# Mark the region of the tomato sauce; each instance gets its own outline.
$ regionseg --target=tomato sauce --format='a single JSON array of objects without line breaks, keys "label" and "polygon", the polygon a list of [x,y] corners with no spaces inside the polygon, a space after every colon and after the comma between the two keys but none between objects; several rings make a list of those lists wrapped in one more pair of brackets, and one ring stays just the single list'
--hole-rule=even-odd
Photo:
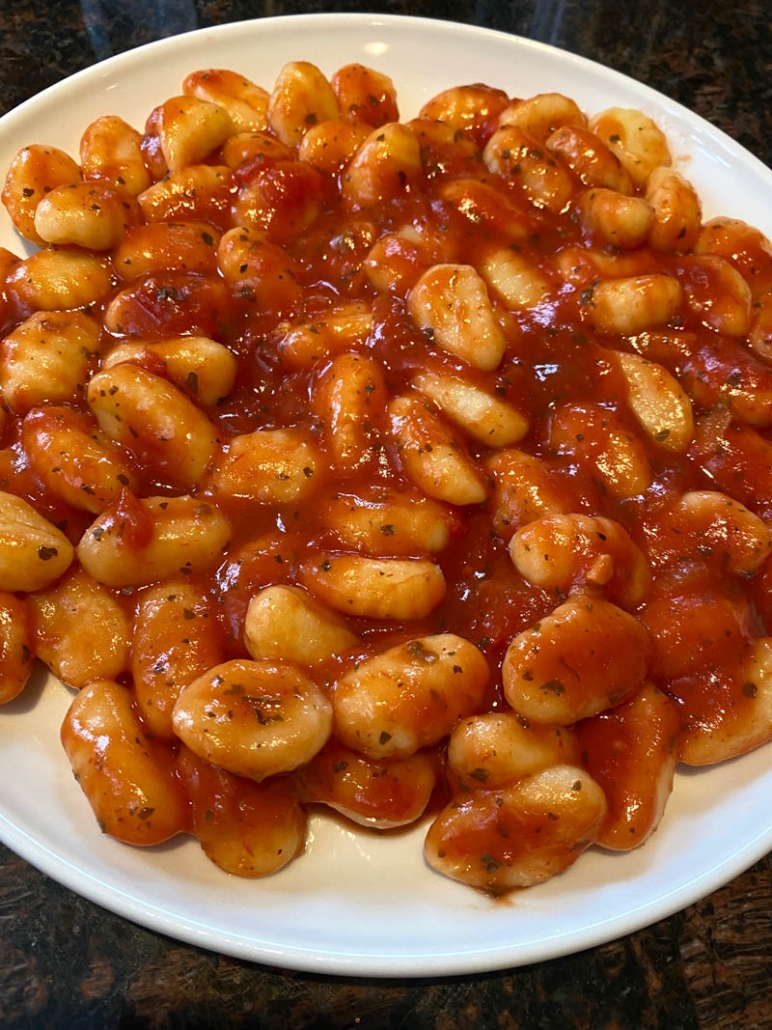
[{"label": "tomato sauce", "polygon": [[[109,343],[135,338],[156,340],[187,333],[202,333],[225,343],[241,358],[234,392],[208,413],[226,443],[231,436],[269,427],[304,425],[312,437],[318,430],[309,414],[309,396],[324,361],[303,372],[286,373],[274,345],[282,323],[312,318],[337,298],[372,303],[373,324],[363,348],[382,365],[391,394],[401,393],[417,371],[446,369],[493,390],[528,416],[532,426],[521,447],[548,460],[554,488],[565,495],[568,509],[589,510],[620,520],[657,562],[664,562],[661,539],[646,533],[647,511],[657,510],[673,492],[719,485],[761,508],[769,502],[741,471],[746,436],[752,452],[769,446],[757,430],[727,421],[723,436],[727,444],[701,461],[672,460],[644,442],[655,471],[647,498],[616,502],[570,448],[553,449],[549,424],[564,405],[578,404],[589,433],[605,433],[581,406],[586,403],[615,414],[636,431],[626,404],[627,383],[608,360],[608,341],[600,342],[582,318],[585,290],[561,288],[538,310],[506,313],[509,347],[496,373],[480,373],[438,349],[409,316],[403,295],[376,294],[361,268],[373,241],[403,226],[432,224],[445,254],[460,263],[479,264],[480,256],[493,245],[512,246],[554,281],[556,254],[585,244],[582,229],[570,219],[527,206],[506,181],[488,172],[477,149],[489,120],[481,118],[470,131],[444,139],[430,119],[411,123],[422,145],[424,177],[406,194],[398,181],[377,207],[353,217],[341,204],[334,184],[303,164],[262,156],[238,171],[236,181],[261,184],[270,214],[257,220],[272,242],[284,248],[300,290],[291,306],[270,313],[245,290],[236,295],[218,277],[180,272],[151,275],[122,288],[125,304]],[[556,598],[526,584],[512,567],[502,535],[491,529],[489,507],[466,514],[464,533],[440,559],[449,595],[424,628],[449,629],[477,642],[497,665],[510,637],[553,607]],[[694,378],[693,398],[709,409],[741,379],[738,361],[752,370],[751,391],[772,372],[732,341],[721,341],[686,310],[678,327],[694,335],[685,379]],[[292,526],[294,549],[313,546],[317,532],[313,504],[285,515],[253,511],[243,504],[219,501],[237,528],[229,552],[238,554],[278,521]],[[505,224],[476,216],[472,222],[442,198],[441,185],[461,177],[478,181],[528,225],[527,239],[513,243]],[[380,457],[348,485],[338,471],[332,488],[366,491],[372,483],[402,479],[399,461],[384,432],[376,446]],[[249,583],[248,592],[288,578],[269,557],[267,570],[251,555],[248,574],[241,566],[236,581]],[[233,612],[234,562],[229,557],[213,584],[218,593],[229,582],[223,606],[235,647],[239,619]],[[13,471],[14,485],[51,512],[61,509],[61,502],[33,483],[23,488],[24,455],[19,453]],[[297,223],[298,212],[311,197],[320,210],[304,232]],[[210,212],[191,197],[185,218],[205,222]],[[636,258],[642,269],[671,263],[643,252]],[[486,448],[466,441],[474,458],[484,461]],[[146,137],[146,154],[157,153],[153,135]],[[742,449],[728,461],[723,456],[735,444]],[[163,493],[169,486],[159,481],[152,487]],[[394,637],[403,635],[407,627],[393,627]],[[123,503],[115,517],[125,517]]]},{"label": "tomato sauce", "polygon": [[[342,494],[369,499],[385,486],[409,498],[416,490],[384,404],[374,405],[362,433],[367,452],[347,466],[336,460],[321,383],[338,351],[322,348],[314,360],[289,359],[282,348],[288,331],[302,325],[315,334],[326,317],[357,301],[370,313],[369,328],[341,349],[374,362],[390,399],[413,392],[418,373],[448,376],[510,405],[527,420],[526,433],[509,447],[492,447],[428,401],[425,409],[447,427],[451,449],[477,470],[487,498],[478,504],[447,504],[448,544],[438,552],[379,549],[378,557],[430,559],[443,571],[445,597],[429,614],[413,620],[346,617],[359,644],[319,665],[314,674],[333,693],[336,679],[363,660],[407,639],[452,632],[475,644],[487,659],[492,674],[483,709],[504,708],[500,668],[512,640],[555,610],[569,594],[527,580],[509,554],[513,534],[540,515],[556,511],[602,517],[618,523],[647,560],[652,581],[634,612],[653,641],[648,676],[656,685],[654,738],[659,762],[669,763],[679,731],[717,733],[755,718],[756,688],[744,672],[757,639],[771,630],[770,572],[730,568],[740,532],[724,522],[706,540],[678,501],[694,491],[723,492],[762,518],[772,518],[772,369],[744,341],[718,330],[743,307],[715,261],[720,250],[758,294],[771,280],[769,251],[751,234],[739,246],[721,236],[709,264],[696,255],[599,247],[572,207],[556,213],[504,154],[509,174],[496,175],[483,155],[508,98],[480,85],[458,128],[432,119],[431,106],[409,126],[418,143],[422,168],[375,177],[377,201],[359,200],[347,188],[347,168],[333,174],[311,167],[284,145],[249,155],[212,190],[181,190],[155,215],[222,233],[247,225],[254,239],[234,281],[213,259],[129,279],[114,276],[112,293],[90,309],[103,320],[102,354],[123,342],[202,334],[224,345],[239,359],[235,385],[216,405],[201,406],[217,432],[215,466],[237,438],[263,430],[296,429],[322,454],[322,464],[300,501],[262,504],[219,491],[208,472],[190,491],[221,509],[233,531],[219,564],[197,580],[209,602],[228,658],[245,658],[244,623],[250,600],[265,587],[294,584],[308,555],[345,553],[328,521],[328,503]],[[490,280],[491,306],[506,343],[503,361],[491,372],[456,357],[410,314],[410,292],[428,267],[439,262],[488,269],[510,256],[544,286],[539,303],[515,304]],[[640,333],[610,334],[596,329],[592,314],[597,283],[655,272],[676,278],[684,289],[677,315]],[[643,355],[680,382],[691,403],[696,426],[688,449],[667,449],[667,434],[652,437],[635,405],[618,353]],[[77,541],[91,517],[66,503],[37,473],[20,435],[21,419],[10,417],[1,441],[0,486],[30,500]],[[102,516],[120,529],[129,549],[141,550],[151,537],[150,517],[136,497],[180,492],[148,444],[116,446],[136,474],[136,494],[127,488]],[[580,735],[601,782],[639,775],[617,741],[629,741],[633,754],[649,754],[637,708],[583,722]],[[186,775],[227,823],[241,796],[237,785],[205,775],[191,758]],[[656,768],[646,765],[642,802],[631,788],[615,800],[616,820],[626,805],[647,810],[637,834],[642,840],[654,821],[652,792],[664,789]],[[331,798],[340,748],[332,743],[304,781]],[[371,111],[354,90],[350,111],[377,128],[395,115],[383,93],[376,94]],[[158,181],[167,173],[153,116],[141,144],[147,170]],[[411,794],[397,778],[393,792],[360,799],[362,812],[410,807]],[[578,574],[570,590],[600,598],[608,581],[595,566]],[[8,285],[1,303],[4,332],[23,318],[21,303]],[[169,379],[163,360],[146,350],[134,360],[153,375]],[[529,494],[518,486],[523,454],[537,471]],[[386,257],[387,287],[372,275],[376,244]],[[96,430],[84,391],[68,405]],[[567,165],[561,174],[577,196],[585,187],[579,174]],[[530,163],[545,158],[542,146],[525,155]],[[206,163],[221,168],[224,153],[217,150]],[[497,820],[495,804],[484,819]]]}]

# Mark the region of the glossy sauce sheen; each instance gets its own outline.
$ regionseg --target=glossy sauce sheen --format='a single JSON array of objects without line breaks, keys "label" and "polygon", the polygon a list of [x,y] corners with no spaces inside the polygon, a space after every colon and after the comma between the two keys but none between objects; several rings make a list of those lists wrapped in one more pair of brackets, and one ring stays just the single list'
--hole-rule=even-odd
[{"label": "glossy sauce sheen", "polygon": [[[153,209],[153,225],[131,225],[113,257],[111,289],[85,308],[102,326],[98,346],[73,394],[55,400],[95,434],[101,400],[88,401],[84,385],[117,346],[141,341],[130,363],[173,387],[182,411],[204,414],[214,433],[204,474],[179,469],[186,444],[132,427],[112,435],[111,454],[133,479],[91,511],[71,506],[40,472],[37,440],[45,421],[36,404],[24,437],[18,403],[6,421],[0,458],[0,489],[22,496],[77,544],[99,511],[99,533],[121,537],[128,554],[151,546],[154,518],[138,499],[188,495],[217,509],[230,523],[229,540],[216,560],[174,570],[200,602],[194,646],[213,664],[250,658],[243,631],[251,600],[267,587],[304,585],[324,606],[326,568],[356,552],[330,512],[370,509],[396,495],[414,513],[427,499],[396,429],[393,398],[418,397],[421,425],[472,470],[482,498],[470,504],[431,495],[447,540],[435,550],[411,543],[387,520],[365,554],[440,567],[445,587],[428,609],[408,618],[334,612],[356,642],[305,670],[331,699],[338,681],[391,647],[454,633],[484,654],[491,674],[469,715],[510,710],[501,668],[510,645],[516,674],[529,683],[528,639],[570,599],[583,619],[598,617],[609,590],[628,598],[628,611],[639,620],[627,683],[620,654],[584,653],[584,636],[566,646],[577,710],[595,712],[576,728],[586,774],[598,775],[591,805],[574,817],[570,790],[558,806],[580,838],[556,836],[531,881],[520,854],[536,848],[544,821],[529,794],[563,789],[536,783],[486,795],[476,822],[474,801],[439,786],[433,796],[448,796],[457,878],[494,890],[523,885],[563,869],[591,842],[626,848],[642,842],[662,815],[676,759],[713,762],[764,742],[772,728],[758,697],[769,692],[747,672],[770,612],[767,531],[761,519],[772,518],[772,368],[748,342],[753,323],[748,291],[760,305],[772,288],[771,249],[753,230],[702,231],[713,262],[645,241],[625,251],[603,242],[577,213],[610,153],[586,128],[575,130],[567,164],[531,135],[519,161],[510,149],[500,152],[501,175],[482,154],[512,103],[502,92],[474,86],[431,101],[408,129],[418,161],[389,154],[360,181],[354,168],[366,147],[387,146],[377,133],[397,116],[393,92],[356,67],[335,79],[342,119],[361,128],[362,149],[314,169],[285,142],[244,138],[241,163],[226,168],[227,146],[218,142],[199,167],[224,170],[212,189],[176,189]],[[386,827],[419,817],[429,798],[448,732],[426,749],[432,760],[410,788],[410,764],[389,769],[389,760],[348,753],[333,733],[325,750],[286,779],[271,801],[294,841],[277,868],[297,852],[304,821],[290,810],[295,799],[328,804],[366,824]],[[488,281],[488,302],[506,347],[494,368],[479,367],[440,344],[411,308],[411,295],[427,269],[444,264],[485,270],[513,257],[540,298],[511,303]],[[215,775],[176,738],[168,723],[179,683],[154,720],[134,704],[138,725],[175,762],[173,804],[184,793],[194,813],[176,828],[195,831],[213,860],[242,875],[263,875],[272,865],[243,857],[255,834],[260,792],[244,802],[227,766]],[[564,587],[542,586],[519,571],[509,545],[520,528],[555,513],[610,519],[623,530],[624,548],[577,561]],[[248,434],[284,430],[273,453],[298,445],[314,457],[286,494],[261,502],[220,487],[234,442]],[[505,446],[492,446],[414,388],[423,375],[479,389],[522,417],[525,433]],[[655,432],[636,408],[633,381],[617,354],[641,356],[682,385],[696,422],[685,447],[668,448],[669,428]],[[239,359],[233,387],[213,405],[201,402],[196,372],[177,379],[151,344],[185,336],[207,336]],[[682,298],[664,322],[653,314],[623,334],[603,328],[602,284],[662,274],[680,284]],[[0,309],[4,337],[35,311],[11,259]],[[177,645],[171,631],[162,654],[154,656],[152,631],[144,625],[133,672],[152,685]],[[231,278],[224,271],[220,237],[244,225],[258,241]],[[162,183],[166,171],[158,110],[149,119],[140,147],[149,175]],[[327,324],[342,305],[357,305],[372,321],[348,342]],[[144,595],[161,587],[105,587],[134,624]],[[346,384],[361,373],[362,390],[354,417],[340,407]],[[64,734],[93,748],[85,717]],[[709,499],[684,505],[695,492],[726,495],[730,513]],[[606,697],[591,679],[612,669],[614,685]],[[454,829],[453,804],[472,820],[473,830]],[[537,461],[523,488],[518,454]],[[287,335],[301,328],[312,352],[299,351]],[[533,690],[565,693],[558,674]],[[628,554],[639,555],[647,576],[627,566]],[[502,850],[499,838],[515,828],[520,838]],[[379,788],[367,796],[367,761]],[[321,125],[308,113],[298,136]],[[335,788],[335,774],[347,769],[350,784]],[[251,813],[240,838],[238,808]],[[486,783],[484,760],[470,782]],[[433,864],[447,872],[442,843]],[[129,668],[117,678],[130,690]]]}]

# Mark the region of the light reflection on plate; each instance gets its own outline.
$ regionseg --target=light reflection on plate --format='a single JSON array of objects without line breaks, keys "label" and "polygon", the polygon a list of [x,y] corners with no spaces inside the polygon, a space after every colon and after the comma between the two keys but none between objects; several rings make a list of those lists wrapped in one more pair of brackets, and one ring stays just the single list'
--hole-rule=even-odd
[{"label": "light reflection on plate", "polygon": [[[324,973],[403,977],[477,972],[520,965],[583,949],[625,934],[664,917],[717,888],[772,849],[772,772],[768,747],[717,768],[680,773],[663,825],[644,848],[627,855],[588,852],[570,871],[544,885],[497,902],[433,874],[422,861],[423,828],[385,836],[349,830],[341,822],[314,816],[308,852],[278,875],[261,881],[238,880],[216,870],[190,839],[147,850],[129,848],[101,835],[59,744],[58,730],[70,693],[55,681],[37,697],[36,686],[0,713],[0,838],[20,855],[77,892],[130,919],[184,941],[259,962]],[[409,117],[439,89],[479,80],[521,96],[544,91],[566,92],[591,114],[610,106],[636,107],[655,117],[668,134],[680,166],[699,188],[707,215],[724,214],[745,219],[772,236],[772,173],[725,136],[671,101],[616,73],[539,44],[452,23],[359,15],[310,15],[235,24],[176,37],[123,55],[71,78],[10,113],[0,124],[0,163],[4,168],[19,147],[34,142],[58,145],[76,154],[80,133],[91,120],[106,113],[119,114],[139,128],[154,105],[180,91],[183,76],[199,67],[229,67],[268,87],[287,60],[313,60],[327,73],[357,59],[391,75],[398,87],[401,115]],[[0,243],[19,253],[21,244],[2,217]]]}]

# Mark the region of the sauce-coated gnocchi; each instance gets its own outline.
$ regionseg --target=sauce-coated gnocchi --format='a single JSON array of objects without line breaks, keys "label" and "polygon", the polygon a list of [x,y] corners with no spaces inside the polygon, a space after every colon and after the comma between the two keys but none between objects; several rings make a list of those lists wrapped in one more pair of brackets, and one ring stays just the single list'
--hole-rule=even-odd
[{"label": "sauce-coated gnocchi", "polygon": [[590,846],[623,851],[643,844],[664,817],[677,766],[722,762],[772,739],[772,245],[759,231],[728,217],[704,222],[700,199],[649,116],[619,107],[588,117],[571,98],[548,92],[524,99],[481,84],[448,89],[426,102],[415,119],[401,121],[394,84],[383,72],[352,63],[331,75],[301,59],[284,67],[271,90],[230,69],[195,70],[136,127],[109,113],[86,127],[70,154],[36,141],[12,159],[0,197],[19,235],[41,249],[25,258],[0,252],[0,704],[22,693],[36,658],[76,692],[60,734],[77,779],[103,829],[126,843],[149,846],[187,832],[222,870],[247,878],[272,874],[304,852],[310,806],[322,806],[377,832],[427,821],[425,859],[436,872],[492,893],[525,887],[564,871]]}]

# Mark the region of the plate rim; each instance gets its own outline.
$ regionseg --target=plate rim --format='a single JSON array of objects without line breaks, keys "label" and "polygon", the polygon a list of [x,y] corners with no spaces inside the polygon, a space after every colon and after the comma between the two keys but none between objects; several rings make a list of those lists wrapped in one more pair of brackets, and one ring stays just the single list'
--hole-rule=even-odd
[{"label": "plate rim", "polygon": [[719,136],[723,144],[746,162],[754,163],[762,173],[772,174],[769,167],[721,128],[702,115],[698,114],[674,98],[627,73],[560,46],[490,27],[419,15],[379,14],[368,12],[297,12],[242,19],[188,30],[144,43],[101,60],[66,76],[16,105],[0,117],[3,122],[44,99],[52,92],[77,86],[81,77],[90,77],[106,66],[119,70],[153,53],[157,49],[167,50],[182,46],[193,37],[237,35],[246,28],[265,28],[267,32],[278,31],[291,24],[350,23],[358,28],[366,26],[414,26],[419,29],[439,26],[445,33],[511,41],[517,46],[552,55],[586,70],[601,69],[609,76],[627,84],[631,83],[659,108],[665,100],[671,108],[687,118],[700,120]]},{"label": "plate rim", "polygon": [[[575,953],[641,929],[667,917],[715,891],[755,863],[772,849],[772,825],[761,829],[756,837],[688,888],[675,890],[628,913],[628,925],[609,935],[607,925],[618,923],[618,917],[609,917],[595,924],[589,933],[585,927],[530,947],[527,958],[520,955],[525,945],[499,946],[460,953],[455,964],[449,955],[389,957],[383,960],[368,954],[365,961],[351,953],[309,952],[305,946],[271,948],[266,943],[245,939],[242,935],[202,926],[181,916],[172,917],[156,906],[143,901],[138,912],[136,898],[103,880],[96,879],[45,847],[9,820],[0,808],[0,839],[15,853],[65,887],[123,918],[185,943],[227,954],[255,963],[326,975],[369,976],[377,978],[443,976],[479,973],[530,964]],[[20,103],[0,118],[0,132],[24,120],[53,93],[62,96],[79,91],[82,82],[103,76],[128,74],[157,50],[185,49],[193,37],[203,40],[211,36],[224,37],[258,29],[268,33],[294,26],[324,23],[364,27],[420,27],[421,31],[436,29],[468,40],[470,35],[484,39],[494,37],[512,46],[542,52],[596,75],[600,70],[606,78],[631,83],[658,109],[665,104],[688,122],[696,119],[705,124],[734,158],[762,173],[772,186],[771,169],[722,130],[673,99],[626,74],[560,47],[487,27],[416,16],[344,13],[294,14],[241,20],[192,30],[144,44],[84,68]],[[89,879],[84,890],[83,875]]]}]

